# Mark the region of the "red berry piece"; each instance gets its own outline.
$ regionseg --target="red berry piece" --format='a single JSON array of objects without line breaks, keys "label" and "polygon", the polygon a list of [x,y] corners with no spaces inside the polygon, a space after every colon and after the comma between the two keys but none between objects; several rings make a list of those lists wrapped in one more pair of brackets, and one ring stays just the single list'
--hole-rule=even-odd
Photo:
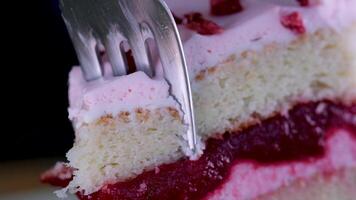
[{"label": "red berry piece", "polygon": [[308,6],[309,4],[309,0],[297,0],[301,6]]},{"label": "red berry piece", "polygon": [[183,19],[177,16],[172,12],[172,14],[177,25],[179,25],[183,23]]},{"label": "red berry piece", "polygon": [[54,186],[65,187],[67,186],[72,179],[73,173],[74,170],[71,168],[62,163],[58,164],[51,169],[48,170],[42,174],[40,178],[41,182],[50,184]]},{"label": "red berry piece", "polygon": [[213,22],[209,20],[203,18],[202,14],[198,13],[191,13],[185,15],[185,20],[184,18],[183,22],[187,28],[195,31],[200,34],[205,35],[211,35],[221,33],[223,30],[220,26]]},{"label": "red berry piece", "polygon": [[297,12],[292,12],[291,14],[285,15],[281,17],[281,22],[283,26],[289,29],[295,33],[298,34],[304,34],[306,31],[303,21],[302,16]]},{"label": "red berry piece", "polygon": [[233,14],[239,12],[243,10],[243,8],[239,0],[210,0],[211,8],[211,14],[217,16],[221,16]]},{"label": "red berry piece", "polygon": [[126,57],[127,64],[128,68],[128,74],[130,74],[136,72],[137,67],[136,66],[135,60],[132,53],[132,50],[130,50],[125,53]]}]

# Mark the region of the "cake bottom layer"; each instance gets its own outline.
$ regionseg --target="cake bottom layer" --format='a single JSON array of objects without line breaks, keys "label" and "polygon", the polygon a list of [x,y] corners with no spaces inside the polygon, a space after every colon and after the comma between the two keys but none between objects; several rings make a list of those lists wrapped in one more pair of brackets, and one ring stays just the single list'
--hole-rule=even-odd
[{"label": "cake bottom layer", "polygon": [[[338,176],[338,171],[343,170],[356,170],[356,139],[351,135],[356,133],[341,129],[337,129],[326,133],[330,136],[325,142],[325,154],[318,158],[311,158],[299,161],[284,162],[268,164],[264,164],[248,161],[236,163],[233,167],[228,178],[222,185],[207,196],[206,199],[213,200],[243,200],[259,198],[264,199],[262,194],[267,194],[284,187],[294,189],[293,184],[312,182],[310,184],[315,184],[312,177],[320,174],[320,177],[327,176],[331,177],[333,175],[341,180],[338,181],[344,183],[344,180]],[[319,186],[321,190],[329,185],[329,180],[325,179],[325,181],[321,181]],[[322,199],[323,193],[319,194],[315,193],[313,199]],[[356,188],[356,181],[354,179],[352,187]],[[273,195],[269,195],[267,199],[272,199]]]},{"label": "cake bottom layer", "polygon": [[283,187],[271,193],[256,198],[256,200],[354,200],[356,196],[356,168],[351,169],[344,169],[330,173],[322,173],[315,176],[307,180],[301,179],[294,182],[290,185],[286,187]]},{"label": "cake bottom layer", "polygon": [[[332,173],[344,169],[351,169],[356,168],[356,104],[345,105],[328,101],[301,103],[284,115],[280,114],[265,120],[260,123],[232,133],[226,133],[220,138],[213,138],[208,140],[206,149],[200,160],[192,161],[188,159],[182,159],[174,163],[160,166],[154,170],[145,172],[133,179],[113,184],[107,184],[98,191],[89,195],[78,194],[79,198],[84,200],[89,199],[111,200],[116,199],[229,199],[254,199],[273,192],[283,187],[287,187],[298,180],[307,180],[319,173]],[[55,183],[55,175],[43,178],[44,181]]]}]

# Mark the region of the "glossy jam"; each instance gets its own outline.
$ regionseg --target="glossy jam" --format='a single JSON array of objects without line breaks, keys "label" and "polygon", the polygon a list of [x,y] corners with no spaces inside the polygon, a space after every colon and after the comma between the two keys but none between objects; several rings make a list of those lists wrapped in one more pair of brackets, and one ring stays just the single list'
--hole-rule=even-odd
[{"label": "glossy jam", "polygon": [[265,120],[258,124],[243,130],[232,133],[225,133],[221,138],[208,140],[206,149],[202,157],[196,161],[191,161],[188,159],[183,159],[175,163],[160,166],[158,169],[146,172],[131,180],[124,182],[106,186],[97,192],[93,194],[86,196],[78,194],[79,198],[83,200],[96,199],[104,200],[133,199],[158,199],[162,200],[187,199],[199,199],[205,197],[209,192],[213,191],[223,184],[229,174],[231,167],[238,162],[249,160],[254,162],[261,166],[282,163],[280,162],[297,161],[307,162],[315,160],[323,156],[325,148],[324,145],[327,138],[326,132],[333,132],[332,129],[346,129],[356,137],[356,106],[355,102],[352,106],[345,106],[327,101],[302,104],[297,105],[284,116],[278,115]]},{"label": "glossy jam", "polygon": [[348,107],[332,103],[328,101],[314,103],[300,104],[295,107],[285,116],[279,115],[268,119],[257,125],[251,127],[238,133],[225,133],[223,138],[209,140],[203,156],[198,161],[192,161],[184,159],[172,164],[160,166],[158,170],[146,172],[135,178],[129,181],[106,186],[99,191],[91,195],[87,196],[78,195],[82,200],[91,199],[109,200],[118,199],[158,199],[162,200],[167,199],[197,199],[202,198],[222,184],[224,180],[229,174],[229,170],[234,163],[244,160],[250,160],[260,163],[261,165],[296,160],[310,161],[323,155],[324,151],[323,142],[328,136],[324,134],[329,130],[335,128],[344,128],[356,135],[356,104]]}]

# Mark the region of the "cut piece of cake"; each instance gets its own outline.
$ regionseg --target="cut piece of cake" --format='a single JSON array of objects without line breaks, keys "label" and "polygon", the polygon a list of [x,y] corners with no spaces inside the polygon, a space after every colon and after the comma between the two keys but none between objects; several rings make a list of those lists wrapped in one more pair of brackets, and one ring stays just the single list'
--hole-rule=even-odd
[{"label": "cut piece of cake", "polygon": [[[85,82],[79,67],[74,67],[70,75],[70,105],[69,112],[76,134],[74,146],[67,154],[68,163],[44,174],[42,181],[66,187],[58,193],[61,197],[68,191],[76,194],[81,199],[285,199],[292,194],[295,199],[351,199],[355,196],[356,179],[356,0],[344,0],[295,1],[294,7],[254,0],[196,0],[188,2],[177,0],[166,0],[175,16],[182,39],[190,73],[201,155],[197,158],[189,158],[187,143],[185,139],[186,127],[182,122],[183,113],[175,99],[169,94],[169,85],[159,72],[153,80],[140,71],[121,77],[113,77],[108,69],[103,79],[89,83]],[[62,178],[63,171],[72,173],[72,177]],[[109,63],[104,63],[104,68],[110,69]]]}]

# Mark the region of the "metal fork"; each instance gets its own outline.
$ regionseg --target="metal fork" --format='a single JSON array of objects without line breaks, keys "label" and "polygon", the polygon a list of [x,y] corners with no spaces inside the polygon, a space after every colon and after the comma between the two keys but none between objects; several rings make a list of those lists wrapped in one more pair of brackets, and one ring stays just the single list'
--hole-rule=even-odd
[{"label": "metal fork", "polygon": [[61,8],[64,20],[73,43],[86,80],[91,81],[98,79],[102,77],[102,70],[98,56],[97,50],[98,46],[103,46],[113,69],[113,75],[118,76],[127,75],[128,68],[124,54],[124,42],[130,46],[138,70],[145,72],[148,76],[153,77],[154,73],[146,41],[149,38],[154,39],[160,56],[165,78],[170,86],[170,93],[180,104],[184,114],[183,121],[188,125],[187,136],[188,144],[193,156],[196,152],[197,139],[194,118],[194,114],[191,91],[187,67],[179,34],[172,15],[166,4],[161,0],[61,0]]}]

